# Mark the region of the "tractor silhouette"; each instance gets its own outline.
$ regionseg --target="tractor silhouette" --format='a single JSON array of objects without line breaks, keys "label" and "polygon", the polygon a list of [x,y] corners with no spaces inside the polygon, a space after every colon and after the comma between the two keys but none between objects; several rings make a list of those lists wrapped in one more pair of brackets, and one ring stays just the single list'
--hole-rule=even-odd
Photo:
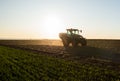
[{"label": "tractor silhouette", "polygon": [[86,46],[87,45],[87,41],[86,40],[83,36],[78,33],[83,31],[81,30],[79,31],[78,29],[74,29],[70,28],[72,29],[66,29],[67,31],[67,33],[59,33],[59,36],[63,43],[64,47],[69,47],[71,43],[72,45],[72,47],[76,47],[80,45],[82,46]]}]

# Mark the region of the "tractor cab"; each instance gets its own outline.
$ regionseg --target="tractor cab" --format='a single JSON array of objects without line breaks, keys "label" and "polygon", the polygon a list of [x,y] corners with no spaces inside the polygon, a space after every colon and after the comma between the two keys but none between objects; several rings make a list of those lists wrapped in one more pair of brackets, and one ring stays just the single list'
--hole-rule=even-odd
[{"label": "tractor cab", "polygon": [[[70,28],[72,29],[65,29],[67,30],[67,34],[71,35],[75,34],[79,35],[79,30],[78,29],[74,29]],[[82,32],[81,30],[80,32]]]}]

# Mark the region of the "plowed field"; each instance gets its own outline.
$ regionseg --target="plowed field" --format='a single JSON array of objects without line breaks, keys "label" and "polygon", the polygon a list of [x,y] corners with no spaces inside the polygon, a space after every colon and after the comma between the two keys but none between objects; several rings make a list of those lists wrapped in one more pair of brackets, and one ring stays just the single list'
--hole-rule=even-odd
[{"label": "plowed field", "polygon": [[32,51],[37,52],[39,52],[37,53],[41,52],[48,55],[52,56],[66,59],[70,60],[81,61],[85,62],[85,61],[89,62],[91,59],[92,61],[95,60],[110,62],[114,62],[119,63],[120,61],[120,40],[102,40],[98,39],[94,40],[90,39],[88,40],[87,41],[87,46],[74,48],[73,47],[65,48],[63,47],[62,42],[63,41],[57,40],[1,40],[0,43],[1,45],[5,45],[16,48]]}]

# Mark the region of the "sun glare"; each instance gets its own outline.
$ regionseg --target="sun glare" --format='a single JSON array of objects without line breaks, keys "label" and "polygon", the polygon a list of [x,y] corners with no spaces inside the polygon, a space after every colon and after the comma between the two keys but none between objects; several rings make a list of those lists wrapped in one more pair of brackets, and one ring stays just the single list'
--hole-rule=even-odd
[{"label": "sun glare", "polygon": [[47,38],[52,39],[58,39],[58,34],[64,30],[65,30],[64,27],[63,21],[62,20],[59,16],[55,15],[51,14],[53,15],[48,15],[44,17],[43,22],[42,24],[44,25],[42,25],[44,34],[46,34]]}]

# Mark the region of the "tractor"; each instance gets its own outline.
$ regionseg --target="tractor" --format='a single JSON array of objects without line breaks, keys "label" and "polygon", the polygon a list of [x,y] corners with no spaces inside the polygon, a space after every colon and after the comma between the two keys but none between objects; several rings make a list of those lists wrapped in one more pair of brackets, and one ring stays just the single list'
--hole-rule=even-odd
[{"label": "tractor", "polygon": [[69,47],[71,43],[72,47],[76,47],[80,45],[81,46],[86,46],[87,45],[87,41],[86,40],[83,36],[78,33],[83,31],[81,30],[75,29],[69,28],[71,29],[66,29],[67,31],[67,33],[59,33],[59,36],[63,43],[64,47]]}]

